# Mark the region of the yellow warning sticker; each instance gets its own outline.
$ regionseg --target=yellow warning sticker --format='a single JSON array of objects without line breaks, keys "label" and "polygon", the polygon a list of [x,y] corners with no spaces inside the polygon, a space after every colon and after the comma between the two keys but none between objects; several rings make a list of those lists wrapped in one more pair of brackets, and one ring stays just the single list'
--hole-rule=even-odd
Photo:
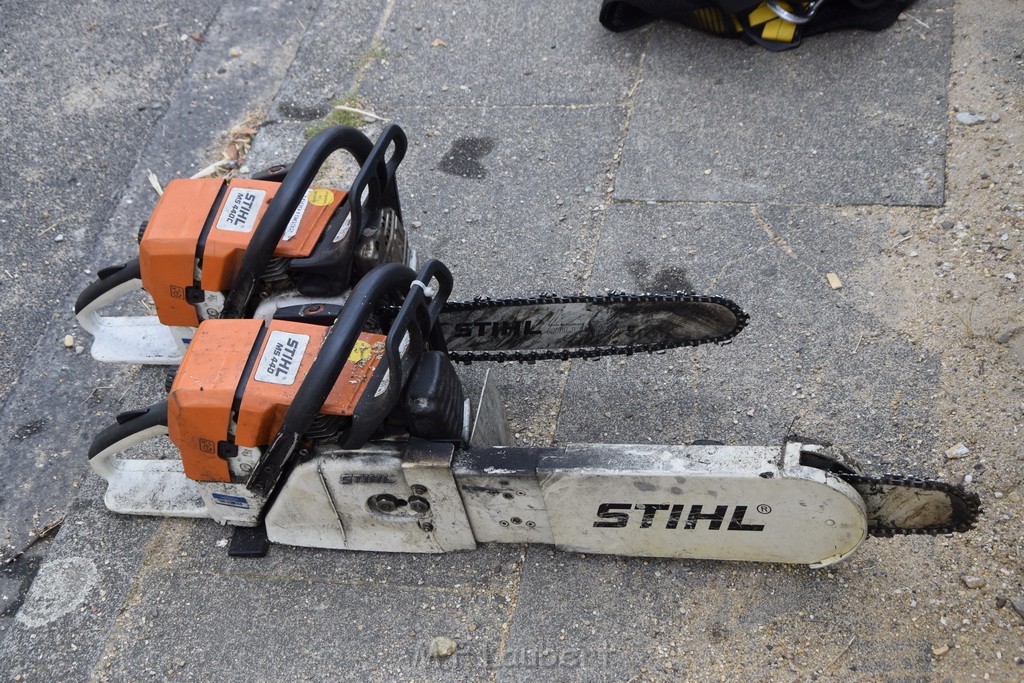
[{"label": "yellow warning sticker", "polygon": [[368,359],[372,356],[372,346],[367,342],[359,338],[356,342],[348,358],[349,362],[357,363],[362,362]]},{"label": "yellow warning sticker", "polygon": [[327,189],[312,189],[307,195],[308,202],[315,206],[329,206],[334,200],[334,191]]}]

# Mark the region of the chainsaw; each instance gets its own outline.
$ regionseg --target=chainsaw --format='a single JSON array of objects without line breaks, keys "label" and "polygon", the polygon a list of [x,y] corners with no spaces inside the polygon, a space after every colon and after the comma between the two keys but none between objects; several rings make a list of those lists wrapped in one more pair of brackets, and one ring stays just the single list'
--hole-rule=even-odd
[{"label": "chainsaw", "polygon": [[[415,266],[415,252],[410,249],[403,225],[395,173],[406,152],[408,141],[400,126],[388,126],[375,144],[357,129],[336,125],[311,139],[292,165],[272,167],[247,179],[176,179],[168,183],[148,222],[140,229],[139,257],[127,263],[102,269],[77,299],[74,310],[81,326],[94,337],[91,353],[97,360],[157,364],[178,364],[200,321],[219,318],[272,318],[278,309],[315,301],[321,304],[343,303],[352,283],[379,263],[394,262]],[[312,185],[327,158],[339,150],[349,153],[361,166],[348,192]],[[155,315],[106,316],[102,310],[117,304],[143,288],[155,305]]]},{"label": "chainsaw", "polygon": [[[140,236],[139,257],[128,263],[103,269],[78,298],[74,307],[79,324],[94,337],[91,353],[97,360],[172,365],[177,364],[204,319],[271,319],[330,324],[342,310],[353,284],[378,264],[399,263],[415,268],[416,257],[403,226],[395,173],[409,145],[401,127],[390,124],[374,144],[358,129],[337,125],[312,138],[291,166],[274,167],[249,179],[185,179],[170,181]],[[745,324],[743,310],[725,298],[687,294],[629,295],[616,293],[600,296],[559,296],[547,294],[530,298],[450,302],[441,318],[452,357],[460,361],[572,359],[581,355],[650,352],[684,345],[729,341]],[[328,157],[338,151],[348,152],[362,165],[348,192],[311,185]],[[157,314],[142,316],[108,316],[101,313],[141,289],[150,295]]]},{"label": "chainsaw", "polygon": [[[198,326],[163,403],[122,414],[93,440],[88,457],[93,468],[107,483],[105,506],[118,513],[203,518],[236,527],[229,551],[234,555],[262,555],[270,543],[332,549],[435,553],[471,549],[478,543],[540,543],[571,551],[621,555],[794,563],[822,567],[849,557],[870,535],[943,534],[971,530],[981,512],[978,495],[946,482],[862,472],[840,452],[825,445],[789,440],[780,446],[732,446],[703,441],[687,445],[565,444],[549,448],[516,447],[494,386],[485,378],[479,393],[469,396],[456,370],[455,361],[585,358],[729,340],[748,318],[734,305],[703,296],[677,301],[625,296],[613,302],[574,297],[513,301],[514,319],[487,319],[504,306],[488,301],[449,305],[453,276],[441,262],[429,259],[418,272],[401,263],[381,263],[359,279],[338,310],[308,310],[312,303],[277,318],[207,319]],[[152,442],[167,436],[177,452],[163,458]],[[627,323],[614,324],[618,310]]]}]

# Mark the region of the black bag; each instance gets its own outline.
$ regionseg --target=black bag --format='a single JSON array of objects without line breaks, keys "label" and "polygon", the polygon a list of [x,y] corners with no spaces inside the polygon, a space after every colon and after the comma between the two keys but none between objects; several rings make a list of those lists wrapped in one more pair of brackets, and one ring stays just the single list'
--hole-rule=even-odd
[{"label": "black bag", "polygon": [[739,37],[750,43],[756,43],[770,50],[779,51],[797,47],[803,37],[834,30],[854,28],[878,31],[890,26],[914,0],[741,0],[603,0],[600,16],[601,23],[611,31],[620,32],[637,28],[658,19],[667,19],[725,37]]}]

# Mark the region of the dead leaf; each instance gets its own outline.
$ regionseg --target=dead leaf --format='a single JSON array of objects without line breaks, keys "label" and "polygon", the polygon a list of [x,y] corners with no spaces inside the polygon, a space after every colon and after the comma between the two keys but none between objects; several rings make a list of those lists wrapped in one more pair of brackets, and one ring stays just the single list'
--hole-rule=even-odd
[{"label": "dead leaf", "polygon": [[448,43],[440,38],[435,38],[430,45],[433,47],[448,47]]},{"label": "dead leaf", "polygon": [[189,33],[189,37],[199,44],[205,41],[205,36],[199,32],[196,31]]}]

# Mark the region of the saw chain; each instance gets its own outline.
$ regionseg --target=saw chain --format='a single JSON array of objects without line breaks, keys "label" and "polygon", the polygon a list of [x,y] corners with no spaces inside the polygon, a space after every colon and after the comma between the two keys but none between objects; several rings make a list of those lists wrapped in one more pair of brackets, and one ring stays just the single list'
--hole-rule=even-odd
[{"label": "saw chain", "polygon": [[674,348],[698,346],[705,343],[726,344],[742,331],[750,317],[734,302],[723,297],[691,294],[680,292],[673,294],[626,294],[613,292],[608,294],[595,296],[581,295],[562,296],[553,294],[541,294],[536,297],[495,299],[479,297],[471,301],[446,303],[445,310],[454,312],[496,309],[516,306],[574,304],[623,304],[653,302],[667,302],[721,305],[736,316],[735,326],[725,334],[694,340],[677,340],[653,343],[638,342],[626,345],[601,345],[571,348],[549,349],[513,349],[486,351],[450,351],[449,356],[453,362],[468,364],[476,361],[533,363],[537,361],[587,359],[620,355],[628,356],[640,353],[654,353]]},{"label": "saw chain", "polygon": [[[836,472],[838,476],[856,489],[864,499],[868,509],[869,525],[868,534],[879,537],[891,537],[897,535],[939,535],[968,531],[974,527],[982,511],[978,495],[954,484],[899,475],[875,475],[856,473]],[[891,503],[895,494],[915,496],[932,493],[939,494],[948,504],[948,509],[944,510],[945,523],[914,525],[901,518],[900,511],[906,512],[899,503]]]}]

